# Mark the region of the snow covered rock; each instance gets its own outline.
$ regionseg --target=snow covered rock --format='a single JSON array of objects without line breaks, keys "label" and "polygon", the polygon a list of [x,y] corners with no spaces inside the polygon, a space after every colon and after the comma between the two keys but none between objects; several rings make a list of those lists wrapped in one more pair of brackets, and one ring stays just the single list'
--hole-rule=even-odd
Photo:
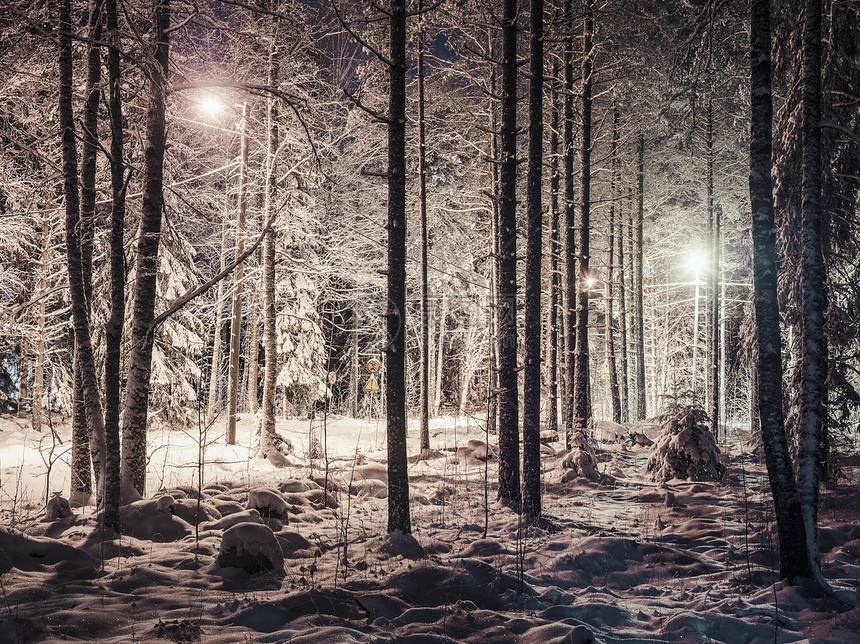
[{"label": "snow covered rock", "polygon": [[388,486],[384,481],[376,479],[367,479],[354,482],[350,487],[350,493],[354,495],[382,499],[388,497]]},{"label": "snow covered rock", "polygon": [[222,515],[212,504],[202,499],[198,508],[197,498],[187,498],[185,499],[176,499],[174,505],[173,510],[176,515],[190,524],[195,525],[202,522],[213,521],[220,519]]},{"label": "snow covered rock", "polygon": [[594,423],[593,438],[600,442],[612,442],[610,443],[620,442],[624,437],[626,433],[625,428],[620,424],[607,420],[599,420]]},{"label": "snow covered rock", "polygon": [[137,501],[120,508],[120,518],[123,534],[145,540],[160,542],[169,542],[179,540],[193,532],[193,526],[174,514],[174,507],[175,501],[172,496],[166,495],[155,499]]},{"label": "snow covered rock", "polygon": [[720,461],[720,451],[712,434],[706,424],[707,416],[703,409],[691,406],[673,405],[662,417],[661,432],[648,460],[646,469],[655,481],[663,482],[673,478],[701,481],[719,481],[727,469]]},{"label": "snow covered rock", "polygon": [[596,459],[590,452],[578,448],[574,448],[563,458],[560,464],[562,471],[562,481],[567,481],[577,478],[584,478],[590,481],[599,481],[601,477]]},{"label": "snow covered rock", "polygon": [[273,490],[261,489],[250,490],[248,496],[247,509],[256,509],[262,518],[274,518],[288,523],[288,507],[286,502],[282,496]]},{"label": "snow covered rock", "polygon": [[72,516],[72,512],[69,501],[61,496],[61,492],[55,492],[52,497],[48,502],[46,506],[46,521],[54,521]]},{"label": "snow covered rock", "polygon": [[251,575],[265,570],[275,574],[284,572],[284,560],[280,545],[271,529],[263,524],[251,523],[240,523],[226,530],[223,535],[217,561],[219,568],[241,568]]}]

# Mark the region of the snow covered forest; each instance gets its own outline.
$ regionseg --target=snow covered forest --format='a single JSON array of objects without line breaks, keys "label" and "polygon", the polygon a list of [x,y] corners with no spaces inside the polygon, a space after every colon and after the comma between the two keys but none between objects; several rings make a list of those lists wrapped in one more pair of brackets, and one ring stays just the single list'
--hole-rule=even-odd
[{"label": "snow covered forest", "polygon": [[860,1],[836,0],[3,0],[0,8],[0,641],[351,642],[857,642],[860,619]]}]

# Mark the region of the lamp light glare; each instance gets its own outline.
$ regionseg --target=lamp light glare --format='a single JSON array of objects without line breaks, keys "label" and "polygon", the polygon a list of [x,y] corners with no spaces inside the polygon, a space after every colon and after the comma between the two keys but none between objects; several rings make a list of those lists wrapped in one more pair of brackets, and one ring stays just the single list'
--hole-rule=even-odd
[{"label": "lamp light glare", "polygon": [[707,267],[708,257],[706,252],[699,250],[693,250],[687,257],[686,263],[689,270],[697,275]]},{"label": "lamp light glare", "polygon": [[207,97],[200,101],[200,110],[211,118],[214,118],[223,111],[224,107],[222,103],[218,99],[211,97]]}]

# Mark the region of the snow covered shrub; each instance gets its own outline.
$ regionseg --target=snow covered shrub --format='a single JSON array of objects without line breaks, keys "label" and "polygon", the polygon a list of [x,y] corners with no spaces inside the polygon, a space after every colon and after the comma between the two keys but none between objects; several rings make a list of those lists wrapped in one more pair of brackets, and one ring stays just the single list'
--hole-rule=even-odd
[{"label": "snow covered shrub", "polygon": [[261,517],[278,519],[286,523],[288,520],[288,507],[286,502],[281,495],[273,491],[264,489],[256,489],[250,491],[248,496],[247,509],[255,509],[260,513]]},{"label": "snow covered shrub", "polygon": [[672,404],[661,417],[661,431],[647,463],[647,472],[651,473],[653,480],[662,482],[674,478],[682,479],[719,481],[727,468],[720,462],[720,451],[707,424],[708,418],[704,410],[697,406]]},{"label": "snow covered shrub", "polygon": [[140,539],[161,542],[177,541],[193,533],[192,526],[174,514],[174,498],[168,494],[155,499],[139,501],[120,507],[120,518],[123,534]]},{"label": "snow covered shrub", "polygon": [[222,568],[240,568],[251,574],[266,570],[276,574],[284,572],[284,562],[282,550],[272,530],[266,525],[254,523],[240,523],[230,528],[224,532],[217,561],[218,566]]},{"label": "snow covered shrub", "polygon": [[598,465],[595,453],[587,438],[583,432],[578,431],[570,436],[570,450],[562,459],[559,464],[562,472],[561,481],[568,481],[580,477],[593,481],[599,481],[601,476],[598,470]]}]

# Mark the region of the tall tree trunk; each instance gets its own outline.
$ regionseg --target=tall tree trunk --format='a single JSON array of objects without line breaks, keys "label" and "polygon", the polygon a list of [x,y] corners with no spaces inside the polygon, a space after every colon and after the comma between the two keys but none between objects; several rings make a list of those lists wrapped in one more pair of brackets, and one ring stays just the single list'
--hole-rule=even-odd
[{"label": "tall tree trunk", "polygon": [[445,351],[446,333],[447,327],[446,322],[448,310],[447,301],[447,294],[443,293],[441,304],[441,313],[439,317],[439,323],[440,327],[436,353],[436,360],[433,416],[437,418],[440,412],[442,391],[442,383],[445,361]]},{"label": "tall tree trunk", "polygon": [[[257,413],[258,409],[259,381],[259,359],[260,337],[260,323],[257,317],[257,301],[259,297],[259,292],[254,292],[248,314],[251,334],[248,344],[247,391],[246,396],[245,409],[252,415]],[[261,273],[261,288],[264,288],[263,282],[265,278]]]},{"label": "tall tree trunk", "polygon": [[122,119],[121,74],[116,0],[105,0],[105,15],[108,44],[109,110],[111,137],[111,154],[110,165],[112,202],[110,236],[110,286],[111,290],[110,315],[105,324],[105,360],[104,379],[105,401],[105,477],[104,513],[105,524],[118,532],[120,528],[119,512],[120,500],[120,442],[121,352],[122,338],[125,316],[125,271],[124,226],[126,203],[126,190],[124,180],[124,144]]},{"label": "tall tree trunk", "polygon": [[[559,205],[560,171],[559,148],[559,129],[560,121],[557,86],[553,86],[551,98],[550,151],[551,162],[550,193],[550,236],[549,251],[551,267],[549,326],[549,371],[548,432],[558,432],[558,402],[560,373],[558,356],[560,327],[559,329],[560,289],[559,258],[562,252],[559,235],[560,214]],[[560,70],[558,60],[553,58],[553,79],[558,79]]]},{"label": "tall tree trunk", "polygon": [[123,498],[130,499],[144,493],[146,468],[146,430],[153,344],[154,340],[152,325],[156,297],[158,270],[158,253],[161,229],[163,204],[163,162],[165,146],[165,114],[167,87],[170,12],[169,0],[154,0],[153,55],[147,75],[150,80],[149,102],[146,118],[146,136],[144,148],[143,194],[137,252],[135,288],[132,315],[131,352],[128,363],[128,376],[123,416],[122,434],[123,442],[121,472]]},{"label": "tall tree trunk", "polygon": [[719,351],[720,336],[719,331],[719,288],[720,214],[714,203],[714,143],[713,120],[713,98],[711,94],[708,101],[707,145],[707,202],[709,226],[709,235],[711,243],[709,291],[709,334],[710,384],[708,406],[708,412],[711,418],[714,436],[719,438],[719,392],[720,388]]},{"label": "tall tree trunk", "polygon": [[824,317],[827,306],[825,269],[822,246],[821,169],[821,59],[822,53],[821,0],[807,0],[803,32],[802,103],[801,137],[802,141],[802,241],[801,288],[801,391],[799,436],[798,483],[810,571],[820,585],[827,586],[821,574],[817,531],[819,492],[821,477],[821,450],[825,420],[825,385],[828,371]]},{"label": "tall tree trunk", "polygon": [[542,202],[543,123],[543,0],[531,0],[530,31],[529,137],[527,188],[527,238],[525,284],[525,330],[524,339],[525,351],[523,429],[523,509],[528,517],[538,517],[541,513],[540,411],[541,395],[541,276],[543,211]]},{"label": "tall tree trunk", "polygon": [[635,250],[634,281],[633,287],[635,300],[636,367],[636,420],[643,420],[647,417],[646,401],[645,370],[643,285],[643,270],[644,254],[643,231],[644,209],[644,134],[640,133],[638,145],[638,207],[633,241]]},{"label": "tall tree trunk", "polygon": [[425,164],[426,148],[425,125],[424,46],[423,7],[423,0],[419,0],[418,5],[419,16],[418,53],[418,131],[419,135],[418,162],[419,195],[421,242],[421,338],[420,391],[420,451],[430,450],[429,435],[429,367],[430,363],[429,336],[428,252],[427,200],[426,189],[426,168]]},{"label": "tall tree trunk", "polygon": [[573,26],[573,7],[572,0],[565,0],[565,15],[569,23],[563,56],[565,85],[563,116],[564,122],[562,143],[564,151],[564,236],[563,297],[565,389],[564,393],[565,425],[566,445],[570,449],[573,430],[574,402],[574,376],[576,337],[576,322],[575,307],[577,295],[576,290],[576,263],[574,181],[574,145],[573,122],[574,117],[573,104],[573,49],[574,45]]},{"label": "tall tree trunk", "polygon": [[[98,136],[98,108],[101,91],[101,48],[93,43],[101,41],[102,27],[102,0],[89,0],[88,15],[87,73],[82,137],[83,141],[80,174],[81,191],[79,232],[79,237],[86,307],[86,315],[90,318],[92,305],[92,288],[93,248],[96,190],[96,159],[99,147]],[[104,492],[101,469],[104,461],[105,439],[104,432],[94,432],[88,430],[89,449],[97,483],[96,496],[100,501]]]},{"label": "tall tree trunk", "polygon": [[774,502],[779,538],[780,574],[782,578],[808,577],[810,572],[803,527],[803,517],[787,445],[782,404],[782,383],[781,338],[777,291],[776,236],[772,188],[772,122],[770,0],[752,0],[750,10],[750,45],[751,67],[750,80],[751,112],[749,185],[752,216],[754,298],[757,354],[757,396],[765,458]]},{"label": "tall tree trunk", "polygon": [[[278,364],[276,332],[277,315],[275,294],[276,278],[276,232],[273,226],[267,234],[264,246],[263,273],[264,317],[264,344],[265,366],[263,388],[262,421],[260,446],[262,455],[264,450],[275,446],[271,439],[276,433],[275,398]],[[267,101],[267,132],[266,183],[264,201],[264,221],[268,222],[272,215],[277,186],[276,157],[279,145],[279,132],[277,128],[278,108],[275,97],[270,96]],[[279,84],[279,53],[277,49],[277,29],[274,25],[270,44],[268,84],[275,87]]]},{"label": "tall tree trunk", "polygon": [[387,289],[388,293],[386,363],[386,403],[389,489],[388,502],[388,531],[411,532],[406,444],[405,335],[406,294],[405,277],[406,249],[405,147],[406,61],[405,53],[406,39],[406,13],[405,0],[393,0],[390,7],[390,41],[388,139],[388,259]]},{"label": "tall tree trunk", "polygon": [[[497,110],[497,101],[490,99],[488,116],[490,155],[491,187],[490,253],[491,257],[490,301],[490,343],[489,388],[491,399],[489,403],[488,423],[490,430],[498,432],[499,396],[499,387],[498,382],[500,362],[498,338],[501,322],[501,310],[499,302],[499,257],[499,202],[500,198],[499,185],[499,140]],[[492,96],[498,96],[497,68],[495,64],[490,64],[490,88]],[[488,45],[487,49],[490,60],[495,60],[495,39],[493,30],[487,29]]]},{"label": "tall tree trunk", "polygon": [[27,414],[27,409],[26,404],[28,387],[27,386],[29,374],[29,346],[28,338],[22,335],[19,342],[19,384],[17,408],[17,418],[26,418]]},{"label": "tall tree trunk", "polygon": [[[231,312],[230,341],[228,383],[228,414],[226,436],[226,444],[231,445],[236,444],[236,430],[239,383],[239,364],[242,320],[242,301],[244,262],[239,262],[235,268]],[[243,254],[245,241],[245,225],[247,201],[248,150],[247,125],[247,106],[243,102],[241,124],[240,181],[238,204],[237,238],[235,254],[236,258]]]},{"label": "tall tree trunk", "polygon": [[[46,308],[45,299],[43,296],[39,301],[38,316],[38,332],[37,351],[33,386],[32,387],[31,422],[35,431],[41,432],[42,424],[42,413],[44,393],[44,377],[46,322]],[[42,242],[39,278],[39,292],[44,294],[47,288],[48,262],[50,247],[50,236],[51,226],[48,220],[47,211],[43,214],[42,231]]]},{"label": "tall tree trunk", "polygon": [[498,497],[503,501],[519,504],[521,497],[520,489],[517,348],[516,184],[516,140],[517,24],[517,0],[503,0],[502,55],[500,158],[499,241],[499,303],[501,320],[499,332],[499,484]]},{"label": "tall tree trunk", "polygon": [[[207,423],[212,423],[216,415],[216,404],[219,398],[218,383],[220,372],[221,339],[223,320],[224,279],[218,282],[217,290],[212,357],[211,361],[207,416]],[[226,265],[226,220],[222,224],[221,238],[220,271],[223,271]]]},{"label": "tall tree trunk", "polygon": [[590,355],[588,340],[589,300],[589,285],[592,279],[589,271],[590,253],[590,198],[591,176],[591,125],[594,51],[593,53],[594,19],[595,6],[593,0],[588,0],[586,10],[584,29],[582,75],[580,99],[580,107],[582,122],[582,136],[580,152],[581,191],[579,229],[579,263],[576,343],[575,347],[573,421],[573,431],[587,431],[591,423],[591,393],[589,361]]},{"label": "tall tree trunk", "polygon": [[629,385],[628,330],[627,318],[628,312],[626,283],[629,272],[626,267],[625,250],[626,243],[625,222],[626,213],[623,208],[624,200],[623,191],[619,189],[618,198],[618,232],[616,236],[618,244],[618,285],[620,353],[620,386],[621,422],[626,423],[629,419]]},{"label": "tall tree trunk", "polygon": [[615,258],[614,254],[615,242],[615,218],[617,169],[618,127],[618,112],[616,108],[613,113],[613,125],[611,153],[611,172],[608,253],[607,263],[608,267],[605,296],[606,306],[605,324],[607,359],[609,370],[609,383],[612,417],[614,422],[621,423],[621,404],[613,333],[614,319],[614,278]]},{"label": "tall tree trunk", "polygon": [[[64,0],[60,7],[59,44],[59,111],[62,136],[63,190],[66,203],[66,236],[67,260],[75,342],[75,360],[79,364],[87,427],[90,433],[104,434],[104,421],[100,404],[96,372],[91,341],[79,231],[80,213],[80,201],[78,189],[78,171],[72,103],[72,57],[70,11],[70,1]],[[100,463],[97,471],[101,471]]]}]

